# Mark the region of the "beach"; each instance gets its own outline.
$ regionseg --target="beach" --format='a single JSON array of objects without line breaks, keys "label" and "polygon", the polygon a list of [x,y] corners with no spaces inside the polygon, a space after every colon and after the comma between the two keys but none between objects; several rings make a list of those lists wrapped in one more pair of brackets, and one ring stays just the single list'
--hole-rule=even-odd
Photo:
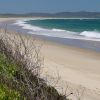
[{"label": "beach", "polygon": [[[70,85],[68,86],[74,89],[71,90],[77,89],[75,90],[79,89],[79,91],[83,89],[84,88],[86,89],[85,93],[87,94],[83,96],[83,97],[85,98],[81,100],[99,100],[100,98],[100,79],[100,62],[99,64],[100,58],[100,54],[92,51],[86,50],[75,48],[69,46],[65,46],[58,44],[50,42],[45,42],[45,43],[42,50],[44,57],[44,67],[43,71],[44,75],[47,74],[46,76],[52,77],[54,76],[57,80],[53,83],[53,79],[50,80],[52,80],[51,84],[56,84],[55,83],[58,79],[57,77],[61,76],[60,77],[60,78],[57,85],[59,87],[63,86],[64,91],[66,90],[66,86]],[[90,91],[91,98],[89,98],[85,97],[89,92]],[[93,96],[93,95],[98,94],[98,97],[94,99]],[[63,90],[61,89],[60,89],[61,91]]]},{"label": "beach", "polygon": [[[59,92],[67,95],[72,92],[74,92],[74,95],[70,95],[69,98],[75,98],[72,100],[78,100],[79,95],[80,97],[81,99],[79,100],[100,100],[100,52],[92,51],[94,50],[80,48],[73,46],[61,44],[56,42],[45,39],[37,38],[37,43],[42,43],[41,54],[44,58],[44,64],[42,68],[40,77],[44,78],[47,82],[49,84],[55,87]],[[0,18],[0,22],[3,21],[16,20],[21,18]],[[21,19],[23,19],[22,17]],[[34,35],[33,36],[34,38]],[[79,94],[78,93],[79,91]]]}]

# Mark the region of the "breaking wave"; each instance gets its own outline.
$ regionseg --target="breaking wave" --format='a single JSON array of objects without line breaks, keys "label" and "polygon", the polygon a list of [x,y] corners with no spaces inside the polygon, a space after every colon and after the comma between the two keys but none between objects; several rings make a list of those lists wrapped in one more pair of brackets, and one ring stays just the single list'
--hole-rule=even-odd
[{"label": "breaking wave", "polygon": [[78,39],[87,40],[96,41],[100,41],[100,32],[96,31],[84,31],[79,33],[79,32],[68,31],[66,30],[58,29],[52,28],[54,29],[47,29],[36,26],[35,26],[28,24],[27,24],[26,20],[27,22],[26,18],[25,20],[17,20],[16,23],[13,24],[20,26],[24,29],[28,29],[30,31],[27,33],[39,35],[43,35],[52,37],[67,38]]}]

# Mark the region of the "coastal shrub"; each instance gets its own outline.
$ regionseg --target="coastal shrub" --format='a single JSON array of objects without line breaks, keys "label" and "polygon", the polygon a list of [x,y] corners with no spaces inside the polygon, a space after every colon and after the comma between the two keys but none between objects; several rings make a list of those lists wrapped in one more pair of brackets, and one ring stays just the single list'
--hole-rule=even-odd
[{"label": "coastal shrub", "polygon": [[[3,36],[3,38],[0,38],[0,84],[4,84],[3,88],[5,88],[10,91],[15,91],[15,94],[12,95],[18,94],[17,95],[18,99],[19,97],[21,98],[17,100],[52,100],[66,100],[66,97],[59,94],[55,88],[47,85],[44,80],[39,77],[40,73],[39,74],[41,65],[41,59],[39,55],[40,49],[35,46],[32,41],[30,42],[29,39],[26,39],[26,43],[24,39],[21,35],[19,35],[11,33],[5,33]],[[30,46],[29,46],[31,42],[32,45],[30,49]],[[14,41],[17,39],[19,39],[19,41]],[[6,97],[6,95],[3,96]],[[31,51],[32,50],[34,51]]]},{"label": "coastal shrub", "polygon": [[[39,100],[37,99],[44,100],[65,100],[67,99],[63,96],[60,96],[56,90],[55,91],[54,87],[48,86],[46,84],[43,80],[38,77],[33,75],[32,72],[30,75],[30,72],[24,69],[23,70],[18,68],[18,64],[10,62],[4,54],[0,54],[0,84],[1,94],[1,98],[8,98],[7,100],[10,100],[10,98],[17,98],[17,100],[24,100],[26,98],[28,100]],[[32,90],[30,91],[29,92],[29,88],[26,81],[28,80],[29,80],[29,84],[30,84]],[[24,79],[26,78],[28,77],[28,79],[26,80]],[[4,100],[6,99],[0,99],[0,100]],[[4,85],[1,84],[6,84]],[[30,94],[31,91],[31,96]],[[25,75],[26,73],[26,77]],[[27,76],[28,75],[30,76]]]},{"label": "coastal shrub", "polygon": [[[5,55],[0,53],[0,100],[21,100],[21,95],[20,94],[16,89],[12,88],[13,84],[13,82],[14,81],[10,80],[14,78],[14,75],[16,71],[16,64],[13,63],[8,61],[6,56]],[[24,97],[23,100],[25,100]]]},{"label": "coastal shrub", "polygon": [[[5,85],[0,83],[0,100],[20,100],[20,95],[18,91],[13,90],[9,88]],[[24,98],[24,100],[25,100],[25,99]]]}]

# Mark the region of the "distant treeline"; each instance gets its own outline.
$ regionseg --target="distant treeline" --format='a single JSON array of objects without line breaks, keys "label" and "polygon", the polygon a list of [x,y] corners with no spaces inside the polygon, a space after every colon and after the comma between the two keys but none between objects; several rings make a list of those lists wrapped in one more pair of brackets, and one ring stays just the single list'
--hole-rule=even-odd
[{"label": "distant treeline", "polygon": [[100,12],[91,12],[81,11],[79,12],[65,12],[51,13],[32,13],[18,14],[11,14],[13,13],[5,14],[0,14],[0,17],[59,17],[72,18],[100,18]]}]

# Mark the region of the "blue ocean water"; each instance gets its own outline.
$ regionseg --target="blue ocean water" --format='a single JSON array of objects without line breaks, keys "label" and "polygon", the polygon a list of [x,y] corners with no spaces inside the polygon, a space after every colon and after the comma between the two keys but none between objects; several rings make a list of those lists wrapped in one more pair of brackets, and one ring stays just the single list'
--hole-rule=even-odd
[{"label": "blue ocean water", "polygon": [[22,26],[22,28],[31,30],[29,32],[29,33],[38,35],[42,35],[43,37],[43,35],[52,37],[67,38],[82,39],[87,40],[100,41],[100,19],[84,19],[80,18],[82,19],[38,19],[22,20],[18,20],[17,23],[18,25]]},{"label": "blue ocean water", "polygon": [[55,42],[60,43],[65,45],[69,45],[81,48],[89,49],[94,50],[100,52],[100,19],[45,19],[41,18],[43,19],[37,18],[39,19],[35,18],[37,19],[33,18],[35,19],[26,19],[16,20],[16,22],[11,25],[16,27],[14,28],[17,29],[17,32],[20,28],[21,32],[26,32],[26,34],[34,34],[31,36],[36,36],[40,38]]},{"label": "blue ocean water", "polygon": [[37,26],[44,28],[51,29],[58,29],[70,31],[76,32],[91,31],[100,31],[100,19],[47,19],[43,20],[33,20],[27,21],[27,24],[29,24]]}]

